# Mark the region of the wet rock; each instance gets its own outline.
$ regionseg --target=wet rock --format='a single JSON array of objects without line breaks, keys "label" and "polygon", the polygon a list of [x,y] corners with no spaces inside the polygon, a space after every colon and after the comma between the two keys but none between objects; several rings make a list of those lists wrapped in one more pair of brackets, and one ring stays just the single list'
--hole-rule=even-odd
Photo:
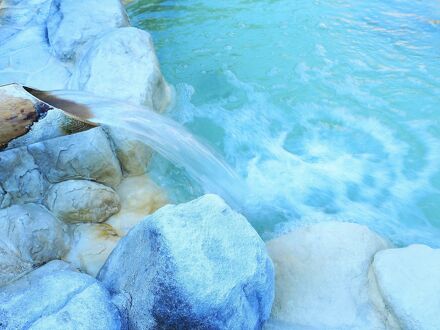
[{"label": "wet rock", "polygon": [[80,270],[89,274],[95,277],[120,239],[120,237],[110,225],[103,223],[105,224],[81,224],[73,226],[72,232],[71,247],[69,252],[63,259],[71,263]]},{"label": "wet rock", "polygon": [[21,279],[3,288],[0,292],[0,328],[5,329],[78,329],[90,330],[105,329],[121,329],[121,320],[117,309],[110,300],[110,296],[103,286],[90,276],[76,272],[66,263],[59,261],[53,261],[30,273]]},{"label": "wet rock", "polygon": [[47,32],[49,43],[57,57],[64,61],[70,60],[74,60],[77,53],[88,40],[93,39],[104,31],[115,28],[129,25],[128,19],[120,0],[91,0],[83,2],[75,0],[53,0],[51,10],[47,22]]},{"label": "wet rock", "polygon": [[440,322],[440,249],[433,249],[423,245],[412,245],[406,248],[396,249],[392,249],[381,251],[375,255],[372,269],[376,282],[385,304],[392,312],[401,328],[411,330],[435,330],[439,328]]},{"label": "wet rock", "polygon": [[355,224],[336,222],[328,222],[297,229],[267,243],[268,251],[275,265],[276,275],[276,293],[272,316],[273,320],[282,324],[288,324],[292,327],[307,327],[319,329],[386,329],[381,314],[377,312],[369,292],[368,279],[368,270],[375,253],[388,247],[385,241],[366,227]]},{"label": "wet rock", "polygon": [[70,88],[88,91],[98,95],[121,99],[134,104],[143,104],[157,111],[163,111],[170,102],[170,90],[161,73],[151,37],[147,32],[131,27],[112,30],[98,38],[90,44],[78,64],[70,82]]},{"label": "wet rock", "polygon": [[6,199],[9,201],[3,206],[8,206],[12,203],[18,204],[42,201],[41,200],[48,183],[44,178],[30,153],[29,153],[25,147],[0,152],[0,183],[4,192],[4,196],[3,205]]},{"label": "wet rock", "polygon": [[99,273],[98,277],[110,291],[115,293],[120,307],[127,314],[130,329],[184,328],[189,329],[256,329],[261,327],[269,315],[273,297],[273,268],[262,241],[244,217],[236,213],[227,206],[222,199],[214,195],[207,195],[186,204],[164,206],[130,231],[128,235],[121,240]]},{"label": "wet rock", "polygon": [[118,185],[122,178],[122,172],[118,161],[112,150],[109,142],[105,134],[101,128],[95,128],[90,130],[75,134],[41,142],[31,145],[28,148],[38,165],[42,170],[47,178],[52,184],[71,179],[87,179],[96,181],[113,187]]},{"label": "wet rock", "polygon": [[24,205],[15,205],[0,211],[0,286],[4,285],[12,281],[30,271],[34,267],[54,259],[58,259],[67,251],[68,239],[65,225],[43,207],[36,204],[26,204]]},{"label": "wet rock", "polygon": [[152,155],[152,150],[143,142],[128,132],[113,128],[105,128],[106,131],[110,137],[113,143],[115,152],[121,164],[123,170],[127,175],[134,176],[139,176],[145,173],[150,159]]},{"label": "wet rock", "polygon": [[166,204],[167,204],[167,198],[165,192],[160,189],[147,175],[141,175],[143,176],[129,177],[124,179],[116,190],[120,198],[121,204],[121,208],[120,212],[112,216],[106,223],[110,225],[122,236],[126,235],[128,231],[141,221],[147,216]]},{"label": "wet rock", "polygon": [[53,185],[48,192],[45,202],[48,208],[60,219],[67,223],[90,222],[102,222],[106,220],[112,215],[118,212],[120,207],[119,197],[113,189],[102,184],[86,180],[68,180],[63,182]]}]

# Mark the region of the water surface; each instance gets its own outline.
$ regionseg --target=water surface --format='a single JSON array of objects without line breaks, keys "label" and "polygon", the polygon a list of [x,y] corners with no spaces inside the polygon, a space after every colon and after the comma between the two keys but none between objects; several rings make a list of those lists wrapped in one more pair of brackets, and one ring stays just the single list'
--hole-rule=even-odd
[{"label": "water surface", "polygon": [[[152,33],[165,77],[177,90],[177,102],[168,114],[215,147],[247,182],[251,189],[246,197],[251,221],[265,237],[299,224],[334,219],[365,224],[400,244],[420,242],[440,247],[440,25],[434,24],[440,17],[440,2],[432,0],[351,1],[265,0],[192,0],[164,1],[140,0],[130,4],[128,10],[133,24]],[[201,193],[200,189],[179,169],[156,157],[151,170],[157,179],[174,191],[175,200],[182,201]]]}]

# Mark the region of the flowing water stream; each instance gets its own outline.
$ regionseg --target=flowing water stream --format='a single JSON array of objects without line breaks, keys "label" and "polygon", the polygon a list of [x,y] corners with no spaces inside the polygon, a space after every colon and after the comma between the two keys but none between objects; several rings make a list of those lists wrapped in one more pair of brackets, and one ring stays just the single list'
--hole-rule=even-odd
[{"label": "flowing water stream", "polygon": [[[420,242],[440,247],[440,24],[440,1],[392,0],[388,1],[326,0],[178,0],[140,0],[131,3],[127,8],[133,24],[152,33],[165,77],[177,88],[177,103],[167,114],[210,143],[246,182],[249,189],[245,196],[249,218],[265,237],[299,224],[332,219],[362,223],[390,238],[397,244]],[[201,193],[201,189],[187,177],[185,172],[157,156],[151,166],[151,174],[174,193],[175,201],[183,201]]]},{"label": "flowing water stream", "polygon": [[245,207],[243,197],[247,190],[245,182],[238,176],[230,166],[207,145],[200,141],[183,127],[176,122],[147,108],[122,101],[97,96],[83,91],[63,90],[44,92],[25,87],[32,94],[41,100],[61,109],[79,119],[92,124],[102,125],[124,131],[133,138],[137,139],[150,146],[157,152],[173,164],[181,167],[200,185],[204,192],[217,194],[221,196],[232,206],[244,212]]}]

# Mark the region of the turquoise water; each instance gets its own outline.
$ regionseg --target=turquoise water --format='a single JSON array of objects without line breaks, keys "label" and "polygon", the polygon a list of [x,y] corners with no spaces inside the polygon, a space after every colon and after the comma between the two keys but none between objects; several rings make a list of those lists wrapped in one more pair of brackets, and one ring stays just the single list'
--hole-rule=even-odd
[{"label": "turquoise water", "polygon": [[[164,75],[176,89],[176,102],[168,114],[214,146],[247,182],[250,187],[245,212],[264,238],[302,223],[335,219],[365,224],[399,244],[421,242],[440,247],[440,27],[435,20],[440,20],[440,1],[366,1],[218,0],[203,0],[155,1],[149,0],[132,2],[128,8],[133,24],[152,33]],[[156,179],[168,187],[177,201],[188,199],[202,192],[182,171],[157,156],[150,169]]]}]

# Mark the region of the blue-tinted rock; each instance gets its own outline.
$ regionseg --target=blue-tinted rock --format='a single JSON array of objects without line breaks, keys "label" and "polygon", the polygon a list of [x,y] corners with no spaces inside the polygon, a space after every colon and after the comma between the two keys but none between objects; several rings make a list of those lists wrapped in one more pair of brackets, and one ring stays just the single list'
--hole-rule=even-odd
[{"label": "blue-tinted rock", "polygon": [[111,186],[117,186],[122,178],[122,172],[119,162],[113,152],[106,135],[101,128],[97,128],[72,135],[44,141],[30,145],[28,149],[34,158],[39,167],[51,183],[55,183],[71,179],[90,179]]},{"label": "blue-tinted rock", "polygon": [[213,195],[208,195],[185,204],[165,206],[147,218],[133,229],[121,240],[99,273],[98,277],[110,291],[114,293],[121,309],[125,311],[131,329],[260,329],[269,316],[274,295],[273,266],[268,256],[263,242],[244,217],[230,209],[220,197]]},{"label": "blue-tinted rock", "polygon": [[53,0],[47,23],[48,40],[55,54],[62,60],[74,60],[77,53],[86,42],[93,39],[104,31],[123,26],[128,26],[129,24],[124,8],[119,0],[90,0],[86,1],[68,0]]},{"label": "blue-tinted rock", "polygon": [[68,244],[67,227],[42,206],[35,204],[26,204],[24,205],[15,205],[5,209],[0,210],[0,287],[14,280],[30,271],[35,267],[52,260],[60,258],[66,253]]},{"label": "blue-tinted rock", "polygon": [[0,329],[38,329],[63,330],[67,329],[96,330],[109,330],[121,328],[121,320],[118,310],[112,302],[110,295],[104,287],[92,277],[75,271],[66,263],[59,261],[53,261],[34,271],[17,281],[3,288],[0,292]]}]

